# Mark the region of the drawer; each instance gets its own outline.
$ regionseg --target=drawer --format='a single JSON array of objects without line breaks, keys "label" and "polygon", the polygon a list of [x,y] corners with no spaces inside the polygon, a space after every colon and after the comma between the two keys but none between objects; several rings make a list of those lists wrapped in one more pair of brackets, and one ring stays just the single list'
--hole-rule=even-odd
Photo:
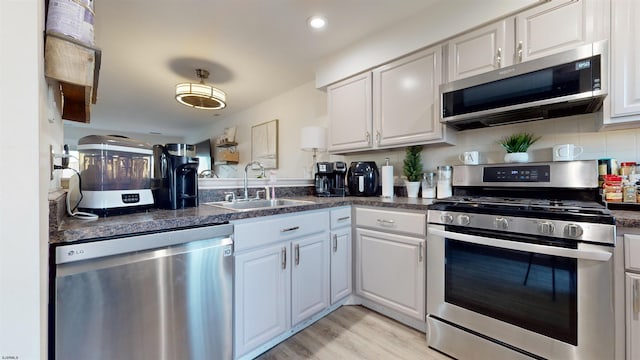
[{"label": "drawer", "polygon": [[422,237],[426,237],[426,213],[421,213],[402,211],[374,209],[370,208],[356,208],[355,213],[356,223],[357,227],[364,227],[384,231],[389,231],[405,233],[416,235]]},{"label": "drawer", "polygon": [[241,220],[234,222],[234,248],[236,252],[274,243],[282,241],[297,239],[310,235],[329,231],[329,212],[326,210],[297,213]]},{"label": "drawer", "polygon": [[334,229],[342,227],[351,225],[351,206],[346,206],[348,207],[343,207],[330,210],[330,215],[331,229]]},{"label": "drawer", "polygon": [[625,268],[629,270],[633,270],[640,271],[640,235],[635,235],[625,234],[624,239]]}]

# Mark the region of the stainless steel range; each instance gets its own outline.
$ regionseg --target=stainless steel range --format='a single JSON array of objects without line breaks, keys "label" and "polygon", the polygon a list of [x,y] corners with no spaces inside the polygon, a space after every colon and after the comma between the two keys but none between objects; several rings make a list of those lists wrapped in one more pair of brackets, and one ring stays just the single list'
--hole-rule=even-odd
[{"label": "stainless steel range", "polygon": [[428,211],[427,280],[428,346],[459,359],[614,359],[613,253],[615,242],[615,218],[598,201],[597,161],[573,161],[568,162],[463,166],[455,166],[453,173],[454,197],[438,200]]}]

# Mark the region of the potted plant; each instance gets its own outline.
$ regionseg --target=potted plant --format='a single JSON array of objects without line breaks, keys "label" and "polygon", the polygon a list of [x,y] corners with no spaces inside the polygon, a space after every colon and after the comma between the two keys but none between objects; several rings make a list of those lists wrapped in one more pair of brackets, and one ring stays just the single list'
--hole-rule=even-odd
[{"label": "potted plant", "polygon": [[527,151],[530,146],[541,138],[537,137],[530,133],[522,132],[507,136],[499,140],[498,142],[507,153],[504,158],[504,162],[519,162],[521,163],[528,162],[528,155]]},{"label": "potted plant", "polygon": [[423,168],[421,161],[421,154],[422,148],[421,144],[416,146],[411,146],[406,148],[406,154],[403,165],[403,172],[406,178],[405,187],[406,185],[408,197],[417,198],[420,187],[420,182]]}]

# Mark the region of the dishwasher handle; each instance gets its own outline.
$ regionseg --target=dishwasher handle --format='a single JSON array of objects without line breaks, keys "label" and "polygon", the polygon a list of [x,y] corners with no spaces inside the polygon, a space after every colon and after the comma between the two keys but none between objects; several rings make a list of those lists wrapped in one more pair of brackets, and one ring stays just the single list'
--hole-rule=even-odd
[{"label": "dishwasher handle", "polygon": [[161,248],[207,239],[220,239],[229,238],[233,233],[233,224],[222,224],[216,225],[170,231],[158,232],[127,237],[122,237],[85,242],[76,244],[60,245],[55,248],[55,259],[56,265],[73,262],[129,253]]}]

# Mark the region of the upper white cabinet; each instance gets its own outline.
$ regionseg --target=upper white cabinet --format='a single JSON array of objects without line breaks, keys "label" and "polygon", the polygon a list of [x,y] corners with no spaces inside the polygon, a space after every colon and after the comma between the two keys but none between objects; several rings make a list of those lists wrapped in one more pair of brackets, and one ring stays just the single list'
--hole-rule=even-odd
[{"label": "upper white cabinet", "polygon": [[[609,97],[605,103],[604,125],[623,125],[638,126],[640,122],[640,55],[638,51],[640,47],[640,26],[637,21],[640,17],[640,1],[634,0],[612,0],[611,5],[611,39],[610,43],[611,53],[611,72]],[[610,105],[607,113],[606,105]]]},{"label": "upper white cabinet", "polygon": [[371,73],[364,73],[366,74],[357,75],[330,86],[327,89],[327,93],[329,124],[329,151],[357,150],[370,148],[371,144],[372,130],[372,118]]},{"label": "upper white cabinet", "polygon": [[333,152],[345,152],[369,149],[385,148],[450,141],[451,134],[439,121],[438,88],[442,80],[441,45],[408,56],[375,69],[371,72],[353,77],[328,87],[329,143],[329,150]]},{"label": "upper white cabinet", "polygon": [[452,81],[476,75],[513,64],[514,40],[513,42],[514,30],[514,24],[513,19],[499,21],[470,32],[464,34],[449,41],[447,45],[448,73],[448,80]]},{"label": "upper white cabinet", "polygon": [[520,13],[516,15],[516,43],[515,62],[521,62],[568,50],[580,45],[608,38],[608,0],[554,0]]},{"label": "upper white cabinet", "polygon": [[442,82],[442,46],[436,46],[385,65],[373,70],[373,121],[375,134],[373,147],[386,147],[422,144],[443,139],[446,129],[439,121],[439,87]]}]

